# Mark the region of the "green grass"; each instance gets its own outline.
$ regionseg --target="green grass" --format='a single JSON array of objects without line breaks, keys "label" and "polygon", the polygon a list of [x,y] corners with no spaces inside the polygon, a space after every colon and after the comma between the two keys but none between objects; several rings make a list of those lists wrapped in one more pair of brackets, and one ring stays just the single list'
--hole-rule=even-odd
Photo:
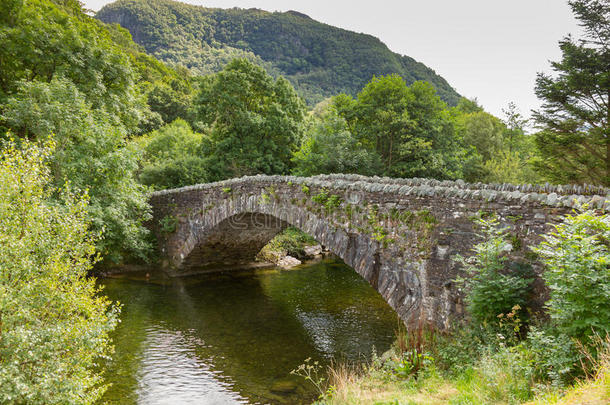
[{"label": "green grass", "polygon": [[[406,376],[400,373],[401,359],[412,350],[434,350],[429,341],[423,343],[413,339],[417,334],[402,332],[391,352],[384,354],[382,361],[375,356],[370,364],[364,366],[334,365],[329,370],[329,388],[326,395],[317,403],[329,405],[362,405],[367,404],[386,405],[441,404],[459,405],[514,404],[541,405],[546,404],[569,405],[610,405],[610,341],[606,341],[606,345],[594,362],[596,373],[583,381],[578,381],[572,386],[564,389],[554,388],[534,379],[532,354],[523,344],[511,347],[498,346],[495,350],[485,350],[458,373],[440,369],[442,361],[434,361],[414,374]],[[448,345],[447,341],[435,341],[433,345]]]}]

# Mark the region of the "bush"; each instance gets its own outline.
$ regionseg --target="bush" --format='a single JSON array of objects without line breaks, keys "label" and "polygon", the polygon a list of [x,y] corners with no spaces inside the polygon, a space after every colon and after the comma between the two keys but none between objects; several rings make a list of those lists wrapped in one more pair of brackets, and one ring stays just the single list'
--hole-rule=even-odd
[{"label": "bush", "polygon": [[305,246],[317,244],[316,240],[307,234],[294,227],[289,227],[270,241],[261,251],[260,256],[270,258],[274,256],[273,254],[269,255],[268,252],[279,252],[283,255],[288,255],[300,259],[306,258],[304,248]]},{"label": "bush", "polygon": [[587,340],[594,332],[604,336],[610,332],[610,218],[607,214],[599,215],[590,209],[577,214],[566,216],[563,222],[555,227],[553,232],[544,236],[544,241],[535,250],[543,259],[545,267],[543,277],[550,291],[550,299],[547,304],[553,325],[558,333],[562,333],[572,338]]},{"label": "bush", "polygon": [[547,303],[550,316],[550,323],[545,329],[533,329],[530,333],[528,339],[536,358],[536,369],[539,379],[548,379],[556,387],[562,387],[584,373],[588,362],[581,351],[591,351],[592,358],[597,355],[593,337],[604,336],[610,332],[610,254],[609,250],[610,232],[610,220],[607,214],[600,215],[586,208],[583,212],[566,216],[563,222],[555,227],[554,231],[544,236],[544,241],[534,249],[541,257],[545,266],[543,277],[550,291],[550,299]]},{"label": "bush", "polygon": [[[93,404],[103,394],[105,387],[96,367],[98,360],[109,355],[111,351],[109,333],[117,323],[118,309],[100,294],[93,279],[86,277],[92,266],[91,258],[95,251],[94,236],[89,229],[86,196],[78,197],[65,190],[61,191],[48,186],[52,181],[49,169],[41,163],[49,157],[51,151],[39,149],[24,141],[24,150],[17,150],[12,144],[0,154],[0,263],[0,404]],[[61,204],[50,203],[49,199],[53,193],[60,194]]]},{"label": "bush", "polygon": [[[477,220],[483,231],[481,236],[484,240],[473,248],[475,255],[468,259],[457,257],[457,261],[462,264],[468,277],[458,279],[459,284],[463,285],[466,293],[466,300],[470,314],[475,323],[493,325],[498,323],[498,315],[512,313],[516,307],[521,310],[526,308],[533,278],[528,277],[525,271],[509,271],[506,265],[506,253],[510,251],[512,247],[507,240],[507,228],[500,228],[497,220],[492,218],[488,220],[482,219]],[[522,312],[514,315],[520,317]]]},{"label": "bush", "polygon": [[579,356],[577,348],[573,340],[564,334],[559,334],[551,328],[531,328],[528,335],[528,343],[535,357],[535,370],[536,378],[541,381],[549,381],[554,388],[561,388],[571,381],[577,371],[576,367],[579,361]]},{"label": "bush", "polygon": [[209,178],[208,162],[201,152],[202,135],[194,132],[186,121],[179,119],[145,136],[138,138],[135,142],[142,151],[141,163],[142,168],[139,177],[140,182],[157,190],[175,188],[207,182]]}]

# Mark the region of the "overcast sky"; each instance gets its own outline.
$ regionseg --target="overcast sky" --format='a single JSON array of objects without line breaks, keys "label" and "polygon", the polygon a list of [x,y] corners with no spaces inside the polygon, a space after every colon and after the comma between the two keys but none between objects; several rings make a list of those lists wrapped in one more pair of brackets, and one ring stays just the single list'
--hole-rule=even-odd
[{"label": "overcast sky", "polygon": [[[259,8],[271,11],[298,10],[321,22],[358,32],[368,33],[380,38],[392,51],[410,56],[432,68],[443,77],[461,94],[470,98],[476,97],[486,110],[501,117],[502,109],[513,100],[525,115],[540,105],[533,91],[537,71],[550,72],[549,60],[559,60],[558,41],[569,32],[578,36],[580,30],[572,15],[566,0],[514,0],[510,1],[490,0],[377,0],[373,1],[351,0],[187,0],[183,2],[211,7],[223,7]],[[88,9],[99,10],[103,5],[113,2],[108,0],[83,0]]]}]

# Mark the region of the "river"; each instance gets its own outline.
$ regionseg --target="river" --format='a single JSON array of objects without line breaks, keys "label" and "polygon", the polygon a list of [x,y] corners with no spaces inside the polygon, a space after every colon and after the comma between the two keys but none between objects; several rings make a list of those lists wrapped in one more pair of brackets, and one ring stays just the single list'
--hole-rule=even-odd
[{"label": "river", "polygon": [[223,404],[310,404],[318,395],[311,383],[289,373],[309,358],[325,367],[334,359],[339,361],[362,362],[369,360],[373,346],[379,354],[390,348],[398,322],[396,315],[375,290],[349,267],[337,260],[328,259],[289,270],[273,269],[228,272],[208,275],[169,279],[156,272],[148,280],[143,273],[128,273],[100,280],[108,297],[123,304],[120,324],[113,335],[116,351],[106,368],[106,380],[112,384],[103,399],[112,404]]}]

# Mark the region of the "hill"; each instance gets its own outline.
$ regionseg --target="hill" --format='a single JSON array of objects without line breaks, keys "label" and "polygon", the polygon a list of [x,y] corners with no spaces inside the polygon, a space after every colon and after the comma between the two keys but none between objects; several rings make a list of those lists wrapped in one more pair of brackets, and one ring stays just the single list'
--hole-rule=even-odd
[{"label": "hill", "polygon": [[95,16],[105,23],[117,23],[130,31],[135,41],[160,60],[170,63],[184,65],[196,74],[205,74],[218,71],[229,61],[235,57],[245,57],[258,62],[274,75],[283,74],[309,103],[313,104],[327,97],[343,92],[354,95],[375,75],[398,74],[410,84],[418,80],[428,81],[435,86],[439,95],[451,105],[456,105],[460,96],[445,80],[431,69],[409,57],[392,52],[378,39],[370,35],[356,33],[318,22],[303,14],[295,11],[273,13],[257,9],[227,9],[207,8],[166,0],[119,0],[104,7]]}]

